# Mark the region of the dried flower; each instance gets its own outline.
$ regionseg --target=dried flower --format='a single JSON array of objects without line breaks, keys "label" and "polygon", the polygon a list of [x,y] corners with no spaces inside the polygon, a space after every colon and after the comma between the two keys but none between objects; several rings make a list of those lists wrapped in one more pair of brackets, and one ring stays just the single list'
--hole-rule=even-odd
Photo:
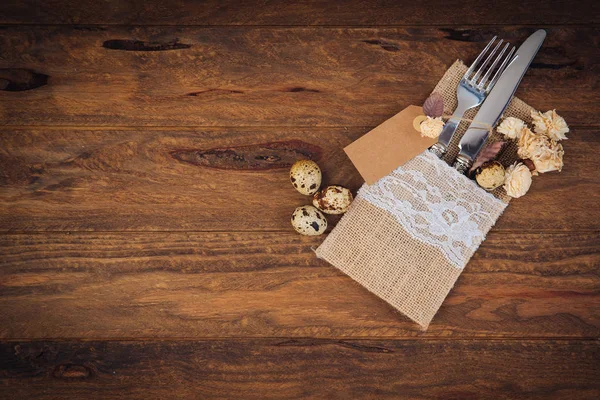
[{"label": "dried flower", "polygon": [[503,134],[507,138],[514,139],[518,139],[520,135],[521,130],[525,127],[525,123],[520,119],[513,117],[506,117],[502,122],[497,128],[498,132]]},{"label": "dried flower", "polygon": [[526,194],[530,187],[532,182],[532,175],[528,167],[522,163],[516,162],[506,169],[504,187],[506,194],[514,198],[518,198]]},{"label": "dried flower", "polygon": [[476,175],[476,180],[479,185],[483,188],[487,190],[493,190],[499,187],[504,183],[505,177],[505,170],[503,166],[499,162],[495,161],[491,161],[483,165]]},{"label": "dried flower", "polygon": [[437,138],[440,134],[444,126],[444,123],[441,117],[436,118],[432,118],[428,116],[427,119],[422,121],[420,125],[421,132],[421,136],[426,137],[433,138]]},{"label": "dried flower", "polygon": [[552,140],[551,139],[549,146],[545,148],[537,157],[532,160],[535,166],[536,170],[540,173],[555,171],[561,171],[564,164],[563,161],[564,152],[562,144],[560,144]]},{"label": "dried flower", "polygon": [[570,130],[564,119],[557,114],[555,110],[550,110],[542,114],[540,111],[532,111],[531,114],[533,121],[535,133],[544,134],[550,139],[555,141],[559,141],[567,138],[565,134]]},{"label": "dried flower", "polygon": [[540,148],[545,146],[545,143],[548,139],[544,136],[536,134],[526,127],[524,127],[519,135],[518,146],[518,155],[522,158],[528,158],[532,159],[532,155],[533,156],[538,153]]},{"label": "dried flower", "polygon": [[553,171],[562,169],[564,151],[562,145],[544,135],[534,133],[526,127],[521,132],[520,138],[518,144],[518,155],[524,159],[528,158],[532,161],[537,172],[541,173]]}]

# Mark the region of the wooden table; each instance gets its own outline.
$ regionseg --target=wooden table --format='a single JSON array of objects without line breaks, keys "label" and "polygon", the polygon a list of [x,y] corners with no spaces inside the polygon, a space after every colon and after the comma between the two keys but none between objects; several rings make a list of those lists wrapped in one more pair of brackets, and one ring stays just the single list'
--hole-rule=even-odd
[{"label": "wooden table", "polygon": [[[0,10],[0,360],[0,399],[194,398],[261,399],[304,398],[375,399],[394,398],[596,399],[600,397],[600,187],[599,2],[589,1],[453,2],[434,0],[425,5],[415,1],[251,1],[68,1],[9,0]],[[357,190],[362,181],[341,148],[408,105],[422,103],[446,69],[458,57],[470,62],[494,33],[517,44],[540,26],[548,30],[547,40],[517,92],[522,99],[540,110],[556,108],[571,126],[563,171],[536,177],[528,196],[514,201],[473,258],[426,333],[331,266],[315,258],[312,249],[324,239],[302,237],[293,232],[288,221],[294,207],[308,203],[288,182],[289,161],[304,156],[318,159],[327,181]]]}]

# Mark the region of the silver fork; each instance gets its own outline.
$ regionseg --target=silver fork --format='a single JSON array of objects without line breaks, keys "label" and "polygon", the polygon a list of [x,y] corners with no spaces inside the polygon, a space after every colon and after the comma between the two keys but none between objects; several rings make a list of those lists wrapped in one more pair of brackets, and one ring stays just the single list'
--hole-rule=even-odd
[{"label": "silver fork", "polygon": [[[507,56],[503,60],[503,56],[510,44],[507,42],[498,55],[492,60],[492,59],[502,44],[504,40],[499,40],[493,49],[487,56],[480,66],[480,62],[496,40],[498,36],[494,36],[484,49],[477,57],[468,70],[462,78],[457,89],[457,93],[458,105],[452,116],[446,123],[437,141],[429,150],[441,158],[447,151],[448,147],[464,113],[468,110],[481,104],[498,80],[508,65],[516,48],[513,47]],[[491,73],[497,68],[491,79],[489,80]]]}]

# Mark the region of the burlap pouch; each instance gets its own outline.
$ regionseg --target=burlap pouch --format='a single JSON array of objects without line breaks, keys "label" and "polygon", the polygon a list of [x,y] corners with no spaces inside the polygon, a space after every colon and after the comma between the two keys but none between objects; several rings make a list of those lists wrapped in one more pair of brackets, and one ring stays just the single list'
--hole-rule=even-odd
[{"label": "burlap pouch", "polygon": [[[458,154],[457,144],[469,123],[462,123],[445,158],[441,160],[427,151],[419,155],[372,185],[363,185],[348,211],[316,251],[317,256],[329,262],[411,319],[426,329],[460,274],[489,231],[508,204],[509,198],[501,187],[491,194],[480,188],[477,184],[448,165]],[[434,90],[443,96],[447,115],[451,114],[457,104],[456,91],[459,81],[468,68],[458,60],[445,74]],[[518,117],[531,124],[531,107],[515,97],[505,112],[505,116]],[[498,158],[506,166],[518,159],[515,143],[510,143]],[[469,110],[465,117],[472,120],[477,110]],[[497,140],[498,136],[495,132],[490,140]]]}]

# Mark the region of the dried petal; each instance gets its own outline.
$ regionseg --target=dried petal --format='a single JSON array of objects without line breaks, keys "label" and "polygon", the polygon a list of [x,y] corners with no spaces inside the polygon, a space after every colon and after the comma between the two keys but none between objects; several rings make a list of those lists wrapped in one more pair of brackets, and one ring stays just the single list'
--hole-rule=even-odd
[{"label": "dried petal", "polygon": [[424,114],[430,117],[434,118],[441,117],[444,112],[444,103],[443,98],[438,92],[434,92],[426,99],[423,105],[423,110]]},{"label": "dried petal", "polygon": [[473,172],[480,166],[487,162],[495,159],[505,143],[504,141],[497,141],[499,142],[494,142],[486,145],[486,147],[482,149],[471,167],[469,173]]},{"label": "dried petal", "polygon": [[537,173],[536,168],[534,162],[530,159],[527,158],[520,161],[524,164],[524,165],[528,167],[533,176],[537,176],[538,175],[538,171]]}]

